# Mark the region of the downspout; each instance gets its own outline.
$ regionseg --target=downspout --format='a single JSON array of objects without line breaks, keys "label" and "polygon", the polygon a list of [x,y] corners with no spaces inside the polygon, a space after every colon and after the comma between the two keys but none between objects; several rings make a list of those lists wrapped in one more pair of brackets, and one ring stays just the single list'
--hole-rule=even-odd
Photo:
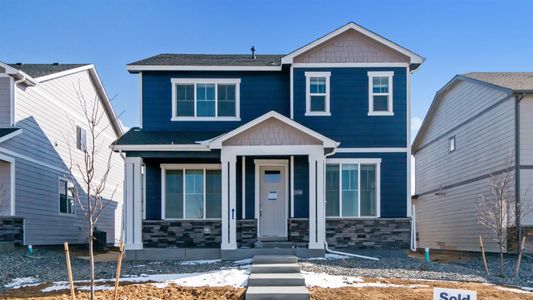
[{"label": "downspout", "polygon": [[411,240],[410,247],[411,251],[415,252],[417,251],[416,232],[416,208],[414,204],[412,204],[411,210],[412,208],[411,217]]},{"label": "downspout", "polygon": [[522,236],[520,214],[516,214],[522,209],[520,206],[521,197],[520,196],[520,133],[520,101],[525,98],[525,92],[520,95],[516,95],[515,110],[515,218],[517,234],[517,254],[520,250],[520,243]]},{"label": "downspout", "polygon": [[[380,259],[378,258],[367,256],[360,255],[349,253],[331,250],[328,246],[326,239],[324,241],[325,252],[335,254],[346,256],[357,258],[379,261]],[[337,148],[334,148],[333,151],[325,155],[326,158],[335,154],[336,154]],[[323,210],[325,213],[325,208]],[[325,201],[324,204],[325,206]],[[325,225],[324,228],[326,227]]]}]

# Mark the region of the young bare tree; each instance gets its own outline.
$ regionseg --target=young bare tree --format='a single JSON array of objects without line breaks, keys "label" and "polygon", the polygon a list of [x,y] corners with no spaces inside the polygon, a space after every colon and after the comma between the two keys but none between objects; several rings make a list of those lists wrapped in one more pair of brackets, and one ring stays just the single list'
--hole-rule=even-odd
[{"label": "young bare tree", "polygon": [[498,243],[500,260],[500,276],[504,276],[504,255],[510,234],[509,229],[515,228],[519,232],[519,220],[523,218],[530,209],[527,199],[517,202],[515,196],[515,186],[515,169],[513,156],[509,154],[506,159],[505,169],[502,173],[496,174],[491,174],[489,181],[489,190],[486,194],[479,198],[476,204],[477,218],[477,222],[491,232],[493,239]]},{"label": "young bare tree", "polygon": [[[107,128],[111,127],[111,123],[107,121],[106,114],[97,96],[92,99],[87,99],[79,85],[76,89],[78,101],[84,117],[83,121],[86,133],[82,134],[71,119],[72,127],[70,133],[66,135],[69,157],[70,158],[69,175],[73,184],[69,188],[72,197],[80,209],[87,220],[90,273],[90,300],[94,299],[94,282],[95,278],[94,253],[93,249],[94,239],[94,228],[102,214],[112,201],[118,186],[115,187],[110,196],[106,198],[104,194],[106,190],[107,179],[111,169],[112,156],[113,152],[111,147],[100,138]],[[82,150],[83,155],[82,159],[74,159],[73,147]],[[87,142],[81,142],[71,138],[74,132],[77,135],[85,136]],[[106,158],[106,163],[102,165],[101,160]],[[76,175],[79,175],[79,184],[77,184]]]}]

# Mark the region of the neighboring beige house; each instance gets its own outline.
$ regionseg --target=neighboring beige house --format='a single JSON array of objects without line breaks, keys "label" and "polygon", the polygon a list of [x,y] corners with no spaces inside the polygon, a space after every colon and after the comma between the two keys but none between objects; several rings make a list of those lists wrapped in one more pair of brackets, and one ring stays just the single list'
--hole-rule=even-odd
[{"label": "neighboring beige house", "polygon": [[[522,203],[533,203],[533,90],[533,73],[476,72],[456,76],[437,93],[419,132],[412,146],[412,152],[416,160],[416,194],[413,201],[416,209],[416,229],[419,246],[437,249],[468,251],[479,251],[479,234],[485,236],[485,245],[489,251],[497,251],[497,243],[490,238],[490,233],[476,221],[476,201],[489,191],[489,175],[503,172],[506,168],[507,157],[512,156],[515,181],[513,185],[513,197]],[[523,235],[529,235],[529,251],[533,249],[533,214],[530,213],[518,222]],[[510,241],[516,241],[517,236],[509,236]]]},{"label": "neighboring beige house", "polygon": [[[77,91],[83,95],[89,106],[96,101],[101,101],[101,107],[105,112],[105,119],[101,125],[107,127],[97,141],[103,145],[102,155],[97,160],[97,177],[101,176],[107,162],[107,151],[110,144],[122,134],[122,128],[115,114],[93,64],[5,64],[0,62],[0,184],[5,191],[2,196],[6,200],[1,210],[1,220],[12,218],[22,218],[24,223],[23,244],[42,245],[59,244],[65,241],[72,243],[87,243],[86,222],[82,212],[70,196],[69,187],[81,184],[80,174],[74,174],[78,182],[71,182],[68,175],[69,159],[67,139],[71,140],[73,160],[83,159],[83,148],[87,143],[86,122],[78,98]],[[107,233],[107,243],[116,243],[121,235],[123,161],[118,153],[114,153],[112,159],[112,167],[104,197],[110,197],[113,190],[117,187],[113,200],[97,225],[98,229]],[[0,234],[2,229],[0,222]]]}]

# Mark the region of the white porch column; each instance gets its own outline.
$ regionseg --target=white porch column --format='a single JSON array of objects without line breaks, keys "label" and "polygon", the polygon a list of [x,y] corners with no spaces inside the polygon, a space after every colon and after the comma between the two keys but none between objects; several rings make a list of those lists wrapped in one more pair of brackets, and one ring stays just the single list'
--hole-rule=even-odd
[{"label": "white porch column", "polygon": [[237,216],[236,205],[236,155],[229,155],[222,149],[221,157],[222,165],[221,169],[222,183],[222,190],[221,188],[222,196],[222,237],[221,250],[230,250],[237,249],[236,236],[236,220]]},{"label": "white porch column", "polygon": [[125,180],[123,221],[124,231],[124,237],[125,249],[130,250],[141,249],[143,248],[142,239],[142,171],[142,158],[138,157],[127,157],[125,160]]},{"label": "white porch column", "polygon": [[323,154],[311,154],[309,157],[309,249],[324,249],[325,232],[324,185],[324,168],[325,160]]}]

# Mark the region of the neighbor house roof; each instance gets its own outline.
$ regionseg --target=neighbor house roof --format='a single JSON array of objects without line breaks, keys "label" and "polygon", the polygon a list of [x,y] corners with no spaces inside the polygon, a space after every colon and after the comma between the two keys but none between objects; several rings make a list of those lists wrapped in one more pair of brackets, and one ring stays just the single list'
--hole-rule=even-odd
[{"label": "neighbor house roof", "polygon": [[22,133],[23,130],[21,128],[9,127],[7,128],[0,128],[0,142],[3,142],[21,133]]},{"label": "neighbor house roof", "polygon": [[164,131],[144,130],[136,127],[131,129],[119,138],[115,143],[115,150],[127,150],[148,148],[153,149],[158,149],[164,147],[168,150],[168,146],[174,146],[181,151],[183,146],[190,148],[203,148],[208,151],[207,146],[199,144],[201,141],[210,140],[226,132],[223,131],[170,131],[168,130]]},{"label": "neighbor house roof", "polygon": [[33,64],[18,63],[14,64],[7,64],[11,67],[21,71],[25,73],[34,78],[36,78],[48,75],[65,71],[81,67],[91,65],[89,64],[61,64],[57,63],[47,64]]},{"label": "neighbor house roof", "polygon": [[480,81],[482,81],[494,85],[512,90],[515,92],[533,92],[533,72],[472,72],[463,74],[463,76]]}]

